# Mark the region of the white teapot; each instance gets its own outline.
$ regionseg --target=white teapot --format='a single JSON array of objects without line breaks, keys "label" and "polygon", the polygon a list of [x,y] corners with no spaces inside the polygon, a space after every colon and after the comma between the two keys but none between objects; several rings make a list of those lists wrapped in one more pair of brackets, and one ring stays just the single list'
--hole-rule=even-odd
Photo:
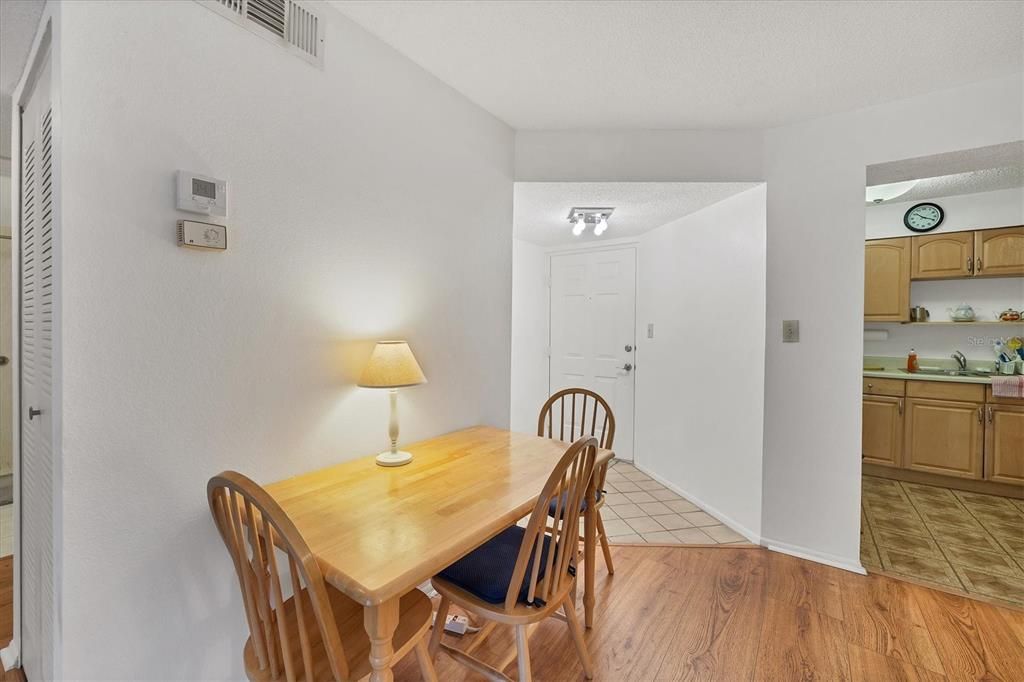
[{"label": "white teapot", "polygon": [[952,321],[973,321],[975,318],[975,313],[972,307],[966,303],[962,303],[957,308],[947,308],[947,311]]}]

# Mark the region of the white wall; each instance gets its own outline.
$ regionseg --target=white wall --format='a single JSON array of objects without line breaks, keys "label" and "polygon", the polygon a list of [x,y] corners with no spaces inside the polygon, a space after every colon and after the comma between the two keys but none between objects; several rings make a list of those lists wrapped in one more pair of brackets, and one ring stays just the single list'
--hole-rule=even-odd
[{"label": "white wall", "polygon": [[549,396],[549,358],[547,352],[549,340],[549,290],[547,284],[549,257],[544,247],[516,238],[513,242],[513,268],[511,328],[512,336],[510,422],[512,430],[532,433],[536,432],[539,410]]},{"label": "white wall", "polygon": [[[762,457],[764,394],[765,276],[765,188],[763,184],[642,235],[638,251],[638,340],[641,356],[636,375],[636,461],[756,542],[761,534]],[[655,339],[646,338],[646,324],[655,323]]]},{"label": "white wall", "polygon": [[[768,183],[768,315],[766,369],[763,532],[770,545],[848,566],[858,566],[860,486],[861,357],[863,350],[863,246],[865,219],[863,192],[866,165],[1007,142],[1024,138],[1020,74],[765,132],[765,176]],[[801,343],[781,343],[781,319],[801,320]],[[827,377],[807,368],[827,366]]]},{"label": "white wall", "polygon": [[[865,224],[864,183],[866,165],[1024,139],[1022,76],[1015,75],[764,132],[761,152],[755,147],[762,134],[735,132],[662,131],[589,133],[521,132],[516,135],[516,181],[767,180],[767,300],[762,534],[776,547],[851,568],[859,567],[859,521],[860,381],[863,346],[863,244]],[[781,320],[801,320],[801,343],[781,344]],[[828,380],[807,368],[828,366]]]},{"label": "white wall", "polygon": [[[263,483],[378,450],[386,445],[387,396],[352,385],[375,339],[407,337],[431,383],[402,392],[402,439],[408,441],[479,423],[508,426],[513,135],[511,130],[328,7],[325,69],[316,69],[193,2],[63,2],[62,76],[64,135],[64,432],[63,675],[70,679],[241,679],[244,624],[237,583],[206,506],[205,481],[224,468],[235,468]],[[203,253],[177,248],[174,237],[173,172],[183,167],[230,181],[229,245],[225,253]]]},{"label": "white wall", "polygon": [[[927,200],[938,204],[943,208],[944,216],[942,224],[929,234],[1018,225],[1024,224],[1024,188],[1012,188],[986,192],[935,198]],[[908,201],[866,206],[866,239],[909,236],[913,234],[903,225],[903,217],[908,210],[920,201]]]}]

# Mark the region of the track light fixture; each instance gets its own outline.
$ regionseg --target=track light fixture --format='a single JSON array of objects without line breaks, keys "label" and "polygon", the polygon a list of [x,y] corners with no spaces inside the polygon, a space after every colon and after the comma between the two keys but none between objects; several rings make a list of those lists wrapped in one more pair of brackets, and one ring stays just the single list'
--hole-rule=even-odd
[{"label": "track light fixture", "polygon": [[572,232],[574,236],[581,236],[588,225],[594,226],[594,236],[601,236],[608,228],[608,219],[615,208],[585,208],[575,207],[570,210],[567,218],[572,225]]}]

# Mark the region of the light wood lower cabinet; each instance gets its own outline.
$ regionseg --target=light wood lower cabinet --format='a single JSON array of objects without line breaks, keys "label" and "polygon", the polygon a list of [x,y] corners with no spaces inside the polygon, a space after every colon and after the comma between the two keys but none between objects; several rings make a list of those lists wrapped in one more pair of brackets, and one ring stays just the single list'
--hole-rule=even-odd
[{"label": "light wood lower cabinet", "polygon": [[984,420],[984,406],[978,403],[960,402],[922,398],[907,398],[906,403],[904,465],[907,469],[962,478],[982,479],[983,475],[983,460],[985,427]]},{"label": "light wood lower cabinet", "polygon": [[984,467],[986,479],[996,482],[1024,485],[1024,405],[988,404],[986,408],[985,460]]},{"label": "light wood lower cabinet", "polygon": [[865,395],[863,399],[863,415],[862,454],[864,462],[892,467],[902,466],[902,458],[904,434],[904,398],[900,397]]}]

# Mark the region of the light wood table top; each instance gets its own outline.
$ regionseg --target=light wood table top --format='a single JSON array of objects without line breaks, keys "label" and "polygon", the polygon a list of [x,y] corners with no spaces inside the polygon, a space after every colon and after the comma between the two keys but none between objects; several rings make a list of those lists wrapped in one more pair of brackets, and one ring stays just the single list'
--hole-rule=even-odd
[{"label": "light wood table top", "polygon": [[[481,425],[402,447],[415,457],[409,465],[391,468],[377,466],[371,455],[265,486],[268,493],[279,503],[298,528],[321,566],[327,581],[367,607],[398,597],[531,512],[548,476],[569,444]],[[598,465],[612,459],[613,451],[601,449],[598,453]]]}]

